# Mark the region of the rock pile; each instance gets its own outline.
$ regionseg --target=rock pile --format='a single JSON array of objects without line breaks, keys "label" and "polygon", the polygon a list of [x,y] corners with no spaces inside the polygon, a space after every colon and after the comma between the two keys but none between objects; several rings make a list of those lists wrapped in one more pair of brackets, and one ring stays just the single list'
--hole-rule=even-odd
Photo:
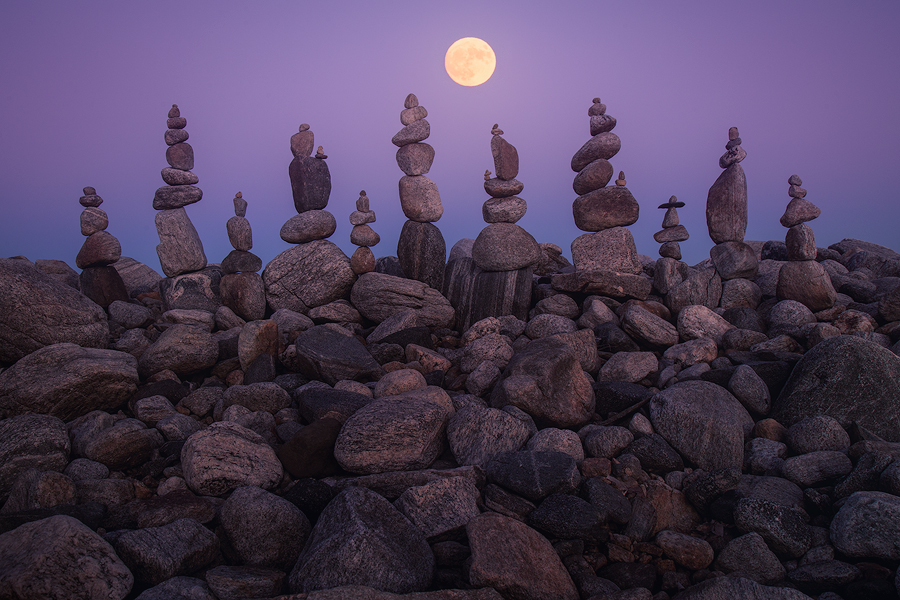
[{"label": "rock pile", "polygon": [[353,226],[350,239],[351,243],[359,247],[350,258],[351,267],[356,275],[360,275],[373,271],[375,267],[375,257],[370,248],[380,242],[380,236],[368,225],[376,220],[375,212],[370,209],[370,201],[363,189],[356,203],[356,209],[349,217],[350,222]]},{"label": "rock pile", "polygon": [[408,220],[403,226],[398,241],[397,256],[405,276],[425,283],[436,290],[442,289],[446,256],[446,244],[440,231],[433,223],[441,219],[443,208],[437,186],[427,175],[433,162],[435,153],[433,147],[423,141],[430,136],[430,123],[426,120],[427,112],[414,94],[409,94],[404,101],[404,109],[399,116],[403,127],[390,141],[399,148],[396,154],[397,163],[404,175],[399,182],[399,194],[402,211]]},{"label": "rock pile", "polygon": [[726,145],[726,152],[719,160],[719,166],[724,170],[711,187],[708,194],[706,213],[708,229],[710,237],[716,245],[709,252],[721,280],[729,280],[738,278],[751,279],[758,273],[758,262],[756,254],[751,247],[743,242],[747,224],[747,189],[745,173],[739,163],[746,157],[746,152],[741,146],[741,139],[737,128],[733,127],[729,129],[729,140]]},{"label": "rock pile", "polygon": [[778,298],[798,301],[815,312],[831,308],[836,300],[836,293],[831,281],[822,265],[816,261],[817,251],[813,230],[805,223],[818,217],[821,210],[805,198],[807,191],[801,187],[802,181],[798,175],[792,175],[789,179],[789,194],[791,199],[780,221],[788,230],[785,240],[788,261],[781,269],[778,276],[777,293]]},{"label": "rock pile", "polygon": [[274,311],[285,308],[305,315],[310,309],[347,297],[356,277],[351,267],[349,258],[333,243],[327,240],[336,230],[336,221],[332,213],[326,210],[331,190],[331,178],[323,148],[319,145],[313,157],[314,134],[305,122],[290,139],[290,148],[294,157],[289,166],[289,172],[295,208],[298,214],[285,222],[279,234],[283,240],[295,246],[277,255],[266,267],[262,275],[269,307]]},{"label": "rock pile", "polygon": [[643,273],[632,235],[626,227],[636,222],[639,215],[639,205],[628,189],[622,171],[614,186],[607,186],[614,172],[609,160],[618,153],[622,142],[612,131],[616,124],[616,118],[606,114],[606,106],[596,97],[589,110],[591,138],[572,156],[571,167],[577,173],[572,186],[579,196],[573,203],[574,224],[583,231],[591,232],[575,238],[571,245],[575,271],[553,276],[553,287],[559,291],[599,293],[619,298],[645,299],[651,291],[651,281]]},{"label": "rock pile", "polygon": [[229,241],[234,249],[226,256],[221,265],[223,274],[219,285],[222,304],[230,309],[238,316],[247,321],[261,320],[265,315],[266,303],[264,284],[258,272],[262,267],[262,260],[250,251],[252,247],[252,229],[246,217],[247,202],[241,192],[237,192],[233,200],[235,216],[228,219],[226,226]]},{"label": "rock pile", "polygon": [[521,319],[526,318],[530,302],[533,267],[542,257],[542,249],[531,235],[516,223],[523,217],[527,209],[526,201],[517,196],[525,187],[518,179],[519,161],[516,148],[502,137],[503,132],[496,123],[492,129],[491,149],[496,177],[490,178],[490,171],[485,172],[484,189],[491,196],[483,205],[482,214],[487,225],[472,243],[471,254],[448,263],[444,293],[456,309],[460,328],[465,328],[485,317],[511,315]]},{"label": "rock pile", "polygon": [[78,200],[84,208],[80,218],[82,235],[87,237],[76,258],[76,266],[82,270],[79,279],[79,286],[82,293],[101,307],[106,308],[115,300],[128,301],[129,297],[124,282],[116,269],[111,265],[119,260],[121,253],[121,245],[117,238],[106,231],[108,224],[108,217],[105,211],[99,208],[103,201],[93,187],[85,187],[83,191],[84,195]]}]

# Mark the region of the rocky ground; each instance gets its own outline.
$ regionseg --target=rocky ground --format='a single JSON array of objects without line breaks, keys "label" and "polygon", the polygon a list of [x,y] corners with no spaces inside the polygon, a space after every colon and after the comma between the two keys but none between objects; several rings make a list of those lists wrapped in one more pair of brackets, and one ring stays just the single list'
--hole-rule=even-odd
[{"label": "rocky ground", "polygon": [[[547,276],[535,277],[528,320],[488,317],[459,332],[449,300],[423,284],[377,271],[359,276],[347,297],[301,313],[283,308],[248,323],[229,310],[164,309],[158,282],[123,276],[132,299],[102,309],[77,291],[78,275],[59,261],[0,260],[0,539],[0,598],[162,598],[544,599],[897,598],[900,573],[900,254],[873,244],[847,239],[816,254],[838,294],[835,307],[814,313],[801,303],[774,297],[785,244],[758,244],[759,273],[751,282],[725,286],[701,263],[687,273],[708,287],[675,313],[653,293],[645,302],[556,291]],[[655,261],[645,259],[644,274],[653,278]]]}]

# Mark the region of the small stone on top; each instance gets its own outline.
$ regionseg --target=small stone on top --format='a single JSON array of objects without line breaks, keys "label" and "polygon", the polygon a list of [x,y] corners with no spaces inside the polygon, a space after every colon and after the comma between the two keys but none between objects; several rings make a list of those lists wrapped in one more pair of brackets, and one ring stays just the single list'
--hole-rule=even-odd
[{"label": "small stone on top", "polygon": [[95,195],[96,191],[94,187],[88,186],[83,188],[83,191],[84,195]]},{"label": "small stone on top", "polygon": [[324,154],[323,146],[318,146],[317,149],[316,153],[315,158],[320,159],[326,159],[328,155]]},{"label": "small stone on top", "polygon": [[737,127],[731,127],[729,130],[729,140],[734,140],[739,139],[739,131]]},{"label": "small stone on top", "polygon": [[605,114],[606,110],[606,105],[602,104],[600,98],[594,98],[592,101],[593,103],[588,112],[589,116],[597,116]]},{"label": "small stone on top", "polygon": [[242,194],[240,191],[236,193],[234,200],[233,198],[235,216],[242,217],[246,216],[247,201],[242,198]]},{"label": "small stone on top", "polygon": [[491,134],[494,135],[501,135],[504,133],[503,130],[499,129],[498,124],[495,123],[492,128],[491,130]]},{"label": "small stone on top", "polygon": [[619,176],[615,183],[616,183],[617,186],[625,186],[627,182],[626,182],[624,174],[624,171],[620,171]]},{"label": "small stone on top", "polygon": [[299,126],[299,132],[301,132],[306,131],[310,129],[310,125],[306,123],[304,123]]},{"label": "small stone on top", "polygon": [[486,181],[490,180],[491,172],[488,170],[486,170],[484,174],[484,180]]},{"label": "small stone on top", "polygon": [[370,210],[369,205],[369,199],[366,195],[365,189],[360,191],[360,196],[356,202],[356,207],[357,211],[362,212],[367,212]]},{"label": "small stone on top", "polygon": [[180,111],[177,105],[178,104],[173,104],[171,109],[169,110],[168,114],[168,118],[175,118],[180,117]]},{"label": "small stone on top", "polygon": [[796,186],[802,186],[802,181],[801,179],[798,175],[794,174],[792,175],[791,175],[788,181],[789,185]]},{"label": "small stone on top", "polygon": [[678,198],[674,195],[670,197],[669,201],[658,206],[659,209],[668,208],[680,208],[686,205],[685,203],[676,199]]},{"label": "small stone on top", "polygon": [[413,108],[419,105],[418,99],[414,94],[410,93],[406,98],[404,102],[404,107],[408,109]]}]

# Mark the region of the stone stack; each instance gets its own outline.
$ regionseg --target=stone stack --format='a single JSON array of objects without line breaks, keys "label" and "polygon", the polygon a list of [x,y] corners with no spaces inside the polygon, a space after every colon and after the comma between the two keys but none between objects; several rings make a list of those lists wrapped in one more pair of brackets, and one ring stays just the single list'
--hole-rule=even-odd
[{"label": "stone stack", "polygon": [[684,225],[680,225],[677,209],[683,207],[685,203],[677,200],[677,196],[672,195],[668,202],[659,205],[658,209],[666,209],[662,224],[662,229],[654,235],[654,240],[661,244],[659,252],[661,258],[657,260],[654,272],[654,288],[664,296],[670,289],[684,280],[688,270],[687,265],[680,260],[682,256],[679,242],[688,240],[689,234]]},{"label": "stone stack", "polygon": [[319,145],[313,157],[314,135],[306,123],[290,139],[290,148],[294,157],[289,167],[294,206],[298,214],[285,222],[280,232],[281,239],[295,246],[279,254],[267,265],[262,275],[268,305],[273,311],[286,308],[305,314],[311,308],[348,297],[356,276],[350,266],[350,259],[333,243],[327,240],[336,230],[336,218],[326,209],[331,189],[331,179],[323,147]]},{"label": "stone stack", "polygon": [[128,301],[129,297],[124,282],[116,269],[112,265],[121,257],[121,246],[117,238],[105,231],[108,225],[107,213],[98,207],[103,201],[93,187],[84,187],[84,195],[78,200],[84,208],[80,217],[81,233],[87,238],[76,257],[76,266],[82,270],[80,277],[80,287],[83,294],[105,309],[115,300]]},{"label": "stone stack", "polygon": [[246,217],[247,202],[242,196],[242,192],[238,192],[233,200],[235,216],[231,217],[226,224],[229,241],[234,249],[222,262],[223,275],[220,282],[220,293],[223,305],[231,309],[239,316],[248,321],[258,320],[264,318],[266,304],[264,286],[261,277],[258,273],[262,266],[262,260],[250,251],[252,247],[252,232],[250,224]]},{"label": "stone stack", "polygon": [[752,248],[743,242],[747,224],[747,190],[745,173],[739,163],[746,157],[746,152],[741,146],[741,141],[737,127],[731,127],[725,153],[719,160],[719,166],[724,170],[711,187],[708,194],[706,212],[709,236],[716,245],[709,252],[720,279],[727,280],[738,278],[751,279],[758,274],[758,259]]},{"label": "stone stack", "polygon": [[651,288],[650,280],[642,275],[642,269],[631,232],[625,227],[636,222],[639,215],[639,205],[625,185],[624,173],[620,172],[614,186],[607,185],[613,175],[613,168],[609,160],[618,153],[621,146],[620,138],[612,132],[617,120],[606,113],[606,106],[595,97],[589,110],[591,138],[572,156],[571,167],[577,174],[573,182],[574,191],[579,195],[573,204],[573,213],[576,226],[587,233],[575,239],[571,246],[575,271],[553,276],[553,287],[563,291],[579,291],[604,294],[619,298],[646,298]]},{"label": "stone stack", "polygon": [[405,277],[423,282],[438,291],[442,288],[446,255],[446,244],[440,231],[433,223],[441,218],[443,210],[437,185],[425,175],[429,171],[434,159],[434,149],[423,141],[430,136],[430,125],[426,119],[427,113],[414,94],[409,94],[404,103],[405,108],[401,113],[400,120],[404,126],[391,140],[399,148],[396,155],[397,162],[404,175],[399,182],[399,195],[402,209],[408,220],[403,226],[398,241],[397,256]]},{"label": "stone stack", "polygon": [[805,223],[818,217],[821,210],[805,198],[807,191],[801,187],[803,181],[795,174],[789,178],[789,194],[791,198],[779,223],[789,229],[785,239],[788,261],[782,267],[779,274],[776,292],[778,300],[795,300],[805,305],[813,312],[824,310],[832,307],[836,300],[836,293],[830,278],[822,265],[816,261],[817,251],[813,230]]},{"label": "stone stack", "polygon": [[359,247],[350,258],[351,267],[356,276],[373,271],[375,267],[375,257],[370,248],[379,243],[380,237],[368,224],[376,221],[375,211],[370,210],[369,199],[366,195],[365,190],[362,190],[356,202],[356,209],[349,217],[350,222],[353,226],[350,237],[351,243]]},{"label": "stone stack", "polygon": [[157,210],[155,221],[160,241],[157,252],[162,270],[166,276],[160,283],[160,291],[165,309],[200,309],[214,312],[221,303],[217,293],[222,271],[216,268],[206,268],[207,260],[200,237],[185,210],[185,206],[198,202],[202,197],[202,190],[194,185],[198,182],[198,177],[191,171],[194,166],[194,153],[191,145],[187,143],[186,119],[181,116],[178,106],[173,104],[168,113],[167,128],[164,138],[167,145],[166,160],[170,167],[162,168],[161,175],[166,185],[157,189],[153,201],[153,208]]},{"label": "stone stack", "polygon": [[492,129],[491,149],[496,177],[490,178],[490,171],[485,172],[484,189],[492,197],[483,204],[483,218],[488,224],[473,242],[471,256],[455,260],[448,265],[444,294],[457,310],[458,326],[464,330],[479,320],[491,316],[513,315],[521,319],[527,318],[531,294],[531,283],[534,266],[542,259],[541,248],[532,236],[516,223],[526,213],[527,203],[516,195],[525,188],[518,179],[519,162],[516,148],[502,137],[503,132],[496,123]]}]

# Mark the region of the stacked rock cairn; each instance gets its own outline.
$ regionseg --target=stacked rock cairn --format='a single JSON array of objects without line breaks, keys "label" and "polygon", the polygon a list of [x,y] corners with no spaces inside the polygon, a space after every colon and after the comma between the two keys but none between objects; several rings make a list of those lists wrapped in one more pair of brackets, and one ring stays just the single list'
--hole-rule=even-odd
[{"label": "stacked rock cairn", "polygon": [[404,175],[399,182],[399,194],[402,211],[408,220],[403,226],[398,241],[397,256],[405,277],[423,282],[437,290],[442,290],[446,253],[446,245],[440,230],[433,224],[441,218],[443,210],[438,188],[434,181],[424,175],[429,172],[434,158],[434,148],[423,141],[430,136],[430,125],[426,118],[427,110],[419,104],[417,97],[410,93],[406,98],[400,116],[401,124],[405,126],[392,138],[392,143],[399,148],[396,154],[397,163]]},{"label": "stacked rock cairn", "polygon": [[121,246],[117,238],[106,231],[108,224],[108,217],[105,211],[98,207],[103,201],[93,187],[85,187],[83,191],[84,195],[78,200],[84,208],[80,217],[81,234],[87,237],[76,257],[76,266],[82,270],[80,277],[80,287],[83,294],[105,309],[115,300],[128,301],[129,297],[124,282],[116,269],[111,265],[119,260],[121,253]]},{"label": "stacked rock cairn", "polygon": [[331,302],[347,295],[356,278],[350,266],[350,260],[336,245],[326,239],[336,230],[336,220],[332,213],[326,210],[331,190],[331,178],[323,147],[319,145],[313,157],[314,135],[308,124],[303,123],[289,141],[293,158],[288,168],[291,184],[294,206],[298,214],[287,220],[280,230],[280,237],[286,242],[296,245],[275,257],[266,267],[262,275],[267,301],[273,311],[285,308],[306,314],[310,308]]},{"label": "stacked rock cairn", "polygon": [[157,189],[153,201],[153,208],[157,210],[155,222],[160,241],[157,251],[163,273],[170,278],[203,269],[208,264],[201,241],[184,207],[197,202],[202,198],[202,190],[194,185],[199,179],[191,170],[194,166],[194,154],[191,145],[187,143],[186,119],[180,115],[179,107],[174,103],[168,113],[167,128],[164,139],[167,145],[166,158],[169,167],[162,169],[161,174],[166,185]]},{"label": "stacked rock cairn", "polygon": [[803,181],[795,174],[788,179],[790,200],[779,223],[788,228],[785,240],[788,262],[783,265],[779,273],[776,291],[778,300],[795,300],[805,305],[813,312],[824,310],[832,307],[836,300],[836,293],[829,276],[822,265],[816,261],[817,251],[813,230],[805,223],[819,217],[821,210],[805,198],[807,191],[801,187]]},{"label": "stacked rock cairn", "polygon": [[685,202],[679,201],[674,195],[665,203],[661,204],[658,208],[666,210],[662,223],[662,229],[654,235],[654,240],[661,244],[659,252],[661,258],[657,260],[654,272],[654,280],[653,287],[661,294],[665,296],[671,288],[680,283],[686,278],[688,271],[687,265],[680,260],[682,256],[679,242],[689,240],[689,234],[684,225],[680,224],[677,209],[685,206]]},{"label": "stacked rock cairn", "polygon": [[234,249],[226,257],[221,264],[223,275],[220,282],[220,294],[222,303],[243,319],[250,321],[262,319],[265,315],[266,301],[262,279],[258,272],[262,266],[262,260],[250,251],[252,247],[252,232],[250,224],[246,217],[247,202],[243,197],[241,192],[237,192],[233,200],[235,216],[231,217],[226,224],[229,241]]},{"label": "stacked rock cairn", "polygon": [[368,224],[376,221],[375,211],[370,210],[370,202],[364,190],[360,190],[360,196],[356,202],[356,210],[350,214],[349,219],[353,226],[350,236],[350,242],[358,247],[349,260],[351,267],[356,276],[373,271],[375,267],[375,257],[370,248],[380,242],[380,236]]},{"label": "stacked rock cairn", "polygon": [[721,279],[726,281],[739,278],[750,279],[756,277],[758,270],[758,261],[755,251],[743,241],[747,225],[747,189],[745,173],[739,163],[747,156],[746,152],[741,146],[741,140],[737,127],[731,127],[728,134],[729,140],[726,145],[726,152],[719,160],[719,166],[724,170],[709,190],[706,209],[707,224],[710,237],[716,245],[710,251],[710,256]]},{"label": "stacked rock cairn", "polygon": [[619,152],[621,145],[619,137],[612,132],[616,124],[616,118],[606,114],[606,107],[597,97],[589,109],[591,138],[572,156],[571,167],[577,174],[573,182],[574,191],[580,196],[573,202],[573,213],[576,227],[589,233],[577,237],[571,244],[575,272],[553,276],[553,287],[565,291],[581,291],[599,293],[615,297],[645,299],[650,292],[651,284],[649,278],[642,276],[643,269],[638,257],[632,234],[626,227],[636,222],[639,216],[639,205],[625,185],[624,173],[620,172],[614,186],[607,186],[613,174],[613,168],[609,160]]}]

